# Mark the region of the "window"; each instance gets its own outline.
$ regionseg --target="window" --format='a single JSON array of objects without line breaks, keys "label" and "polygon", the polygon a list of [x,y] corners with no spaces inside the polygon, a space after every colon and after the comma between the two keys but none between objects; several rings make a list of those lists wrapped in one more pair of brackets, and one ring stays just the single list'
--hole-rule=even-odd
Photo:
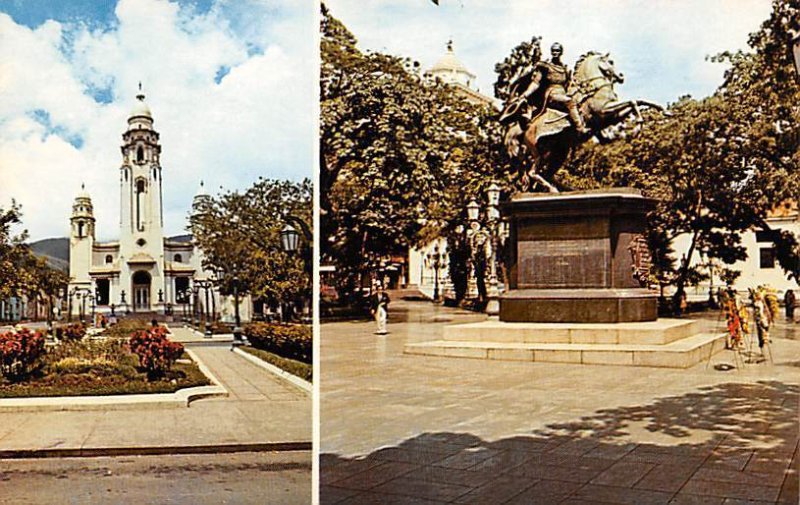
[{"label": "window", "polygon": [[182,261],[182,255],[180,254],[175,254],[174,257],[174,261],[178,263],[181,263]]},{"label": "window", "polygon": [[137,162],[143,162],[144,160],[144,152],[142,147],[140,145],[137,149]]},{"label": "window", "polygon": [[113,259],[112,255],[106,255],[105,258],[105,263],[108,264],[112,263]]},{"label": "window", "polygon": [[83,236],[83,222],[78,222],[78,228],[77,235],[78,233],[78,238],[82,238]]},{"label": "window", "polygon": [[144,197],[143,193],[145,192],[146,186],[144,179],[138,179],[136,183],[136,218],[137,228],[140,232],[144,230],[144,203],[143,201]]},{"label": "window", "polygon": [[775,249],[771,247],[766,247],[764,248],[760,248],[760,269],[770,269],[775,267]]}]

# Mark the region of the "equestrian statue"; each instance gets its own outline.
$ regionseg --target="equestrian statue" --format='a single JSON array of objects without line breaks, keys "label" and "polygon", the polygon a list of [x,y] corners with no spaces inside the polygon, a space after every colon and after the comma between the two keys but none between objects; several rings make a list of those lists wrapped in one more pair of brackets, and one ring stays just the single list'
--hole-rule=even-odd
[{"label": "equestrian statue", "polygon": [[539,40],[535,38],[526,62],[508,82],[507,99],[499,119],[506,127],[505,142],[508,155],[520,163],[518,186],[522,192],[532,191],[540,187],[552,192],[559,192],[552,180],[554,175],[565,162],[576,147],[594,136],[600,143],[612,140],[607,129],[621,123],[633,115],[639,123],[643,121],[641,108],[651,108],[665,113],[663,106],[644,100],[619,101],[613,85],[623,82],[624,76],[616,70],[608,53],[588,52],[579,58],[572,73],[562,60],[563,48],[558,42],[551,46],[551,60],[540,60]]}]

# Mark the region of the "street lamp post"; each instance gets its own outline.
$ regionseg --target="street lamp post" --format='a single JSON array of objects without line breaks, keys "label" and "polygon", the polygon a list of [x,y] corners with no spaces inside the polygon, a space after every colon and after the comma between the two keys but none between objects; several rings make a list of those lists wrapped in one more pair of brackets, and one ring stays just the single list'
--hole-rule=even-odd
[{"label": "street lamp post", "polygon": [[428,253],[428,259],[434,271],[434,283],[433,302],[440,302],[439,277],[439,270],[445,266],[446,260],[444,253],[440,252],[438,244],[435,244],[433,253]]},{"label": "street lamp post", "polygon": [[69,291],[67,295],[68,297],[68,311],[67,322],[71,324],[72,318],[72,300],[73,298],[76,294],[76,290],[74,287],[73,289]]},{"label": "street lamp post", "polygon": [[233,346],[235,347],[243,345],[242,332],[239,308],[239,282],[238,273],[234,273],[233,280],[234,303],[235,321],[235,326],[233,332],[234,337]]},{"label": "street lamp post", "polygon": [[207,338],[212,338],[212,333],[210,320],[209,299],[209,289],[211,288],[212,284],[210,280],[195,280],[195,284],[198,288],[198,295],[199,293],[199,289],[203,289],[205,293],[205,302],[204,309],[205,327],[204,336]]},{"label": "street lamp post", "polygon": [[470,223],[470,228],[467,232],[471,250],[475,251],[482,246],[486,252],[486,259],[489,269],[489,275],[487,291],[487,304],[485,310],[488,315],[494,316],[499,314],[499,291],[497,269],[497,258],[499,223],[500,223],[499,202],[501,188],[493,182],[487,191],[487,198],[488,204],[486,214],[488,231],[482,228],[480,222],[480,205],[473,199],[467,206],[467,212]]},{"label": "street lamp post", "polygon": [[488,294],[487,292],[488,301],[486,309],[486,313],[491,316],[495,316],[499,314],[499,293],[497,273],[497,254],[498,242],[497,237],[498,225],[500,216],[498,208],[501,188],[496,183],[492,183],[487,192],[488,208],[487,210],[491,243],[490,274]]},{"label": "street lamp post", "polygon": [[197,283],[197,281],[195,281],[191,289],[192,293],[192,323],[195,330],[199,325],[199,314],[198,299],[200,288]]},{"label": "street lamp post", "polygon": [[91,303],[92,317],[92,327],[96,327],[96,296],[93,294],[89,294],[89,299]]},{"label": "street lamp post", "polygon": [[90,289],[83,287],[85,288],[75,288],[74,291],[78,301],[79,305],[79,311],[80,321],[85,327],[86,323],[85,319],[86,313],[86,303],[88,298],[92,295],[92,291]]},{"label": "street lamp post", "polygon": [[[300,219],[292,215],[288,215],[284,217],[286,223],[280,234],[281,245],[283,250],[289,254],[293,254],[298,251],[300,234],[297,229],[299,227],[307,244],[311,244],[313,238],[307,224]],[[304,270],[310,280],[313,274],[311,253],[309,245],[302,255]],[[304,317],[310,321],[310,305],[303,299],[303,305]]]}]

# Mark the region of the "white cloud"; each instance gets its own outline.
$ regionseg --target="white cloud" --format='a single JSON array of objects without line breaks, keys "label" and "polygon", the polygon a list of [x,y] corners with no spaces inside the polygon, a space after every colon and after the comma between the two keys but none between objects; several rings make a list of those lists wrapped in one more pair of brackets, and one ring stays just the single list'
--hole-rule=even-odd
[{"label": "white cloud", "polygon": [[[246,188],[260,176],[298,180],[312,175],[316,75],[305,64],[315,57],[313,43],[291,44],[291,37],[313,41],[313,10],[296,8],[292,1],[247,3],[220,1],[203,15],[165,0],[120,0],[115,9],[117,20],[113,26],[63,25],[51,20],[34,29],[16,24],[9,16],[0,13],[0,137],[0,206],[7,206],[12,197],[23,205],[24,221],[33,239],[67,235],[70,204],[84,182],[94,201],[100,239],[118,237],[118,176],[121,136],[141,80],[161,138],[165,191],[165,225],[167,234],[183,233],[187,213],[200,178],[212,190],[222,185],[229,189]],[[100,103],[92,97],[98,89],[114,98],[110,103]],[[214,80],[223,66],[229,73],[218,83]]]}]

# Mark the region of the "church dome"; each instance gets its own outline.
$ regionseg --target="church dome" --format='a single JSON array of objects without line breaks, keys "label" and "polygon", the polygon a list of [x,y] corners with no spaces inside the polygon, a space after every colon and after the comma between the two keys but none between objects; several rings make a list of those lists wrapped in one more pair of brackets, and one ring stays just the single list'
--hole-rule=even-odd
[{"label": "church dome", "polygon": [[85,189],[85,185],[81,184],[81,192],[76,197],[73,204],[73,217],[81,216],[90,217],[93,215],[93,206],[90,195]]},{"label": "church dome", "polygon": [[146,96],[141,92],[136,96],[137,100],[134,105],[132,109],[129,117],[146,117],[152,119],[152,115],[149,107],[144,100]]},{"label": "church dome", "polygon": [[437,62],[428,72],[433,76],[439,78],[448,83],[458,83],[468,87],[475,78],[475,74],[472,74],[455,55],[452,41],[448,41],[446,54],[441,58]]}]

